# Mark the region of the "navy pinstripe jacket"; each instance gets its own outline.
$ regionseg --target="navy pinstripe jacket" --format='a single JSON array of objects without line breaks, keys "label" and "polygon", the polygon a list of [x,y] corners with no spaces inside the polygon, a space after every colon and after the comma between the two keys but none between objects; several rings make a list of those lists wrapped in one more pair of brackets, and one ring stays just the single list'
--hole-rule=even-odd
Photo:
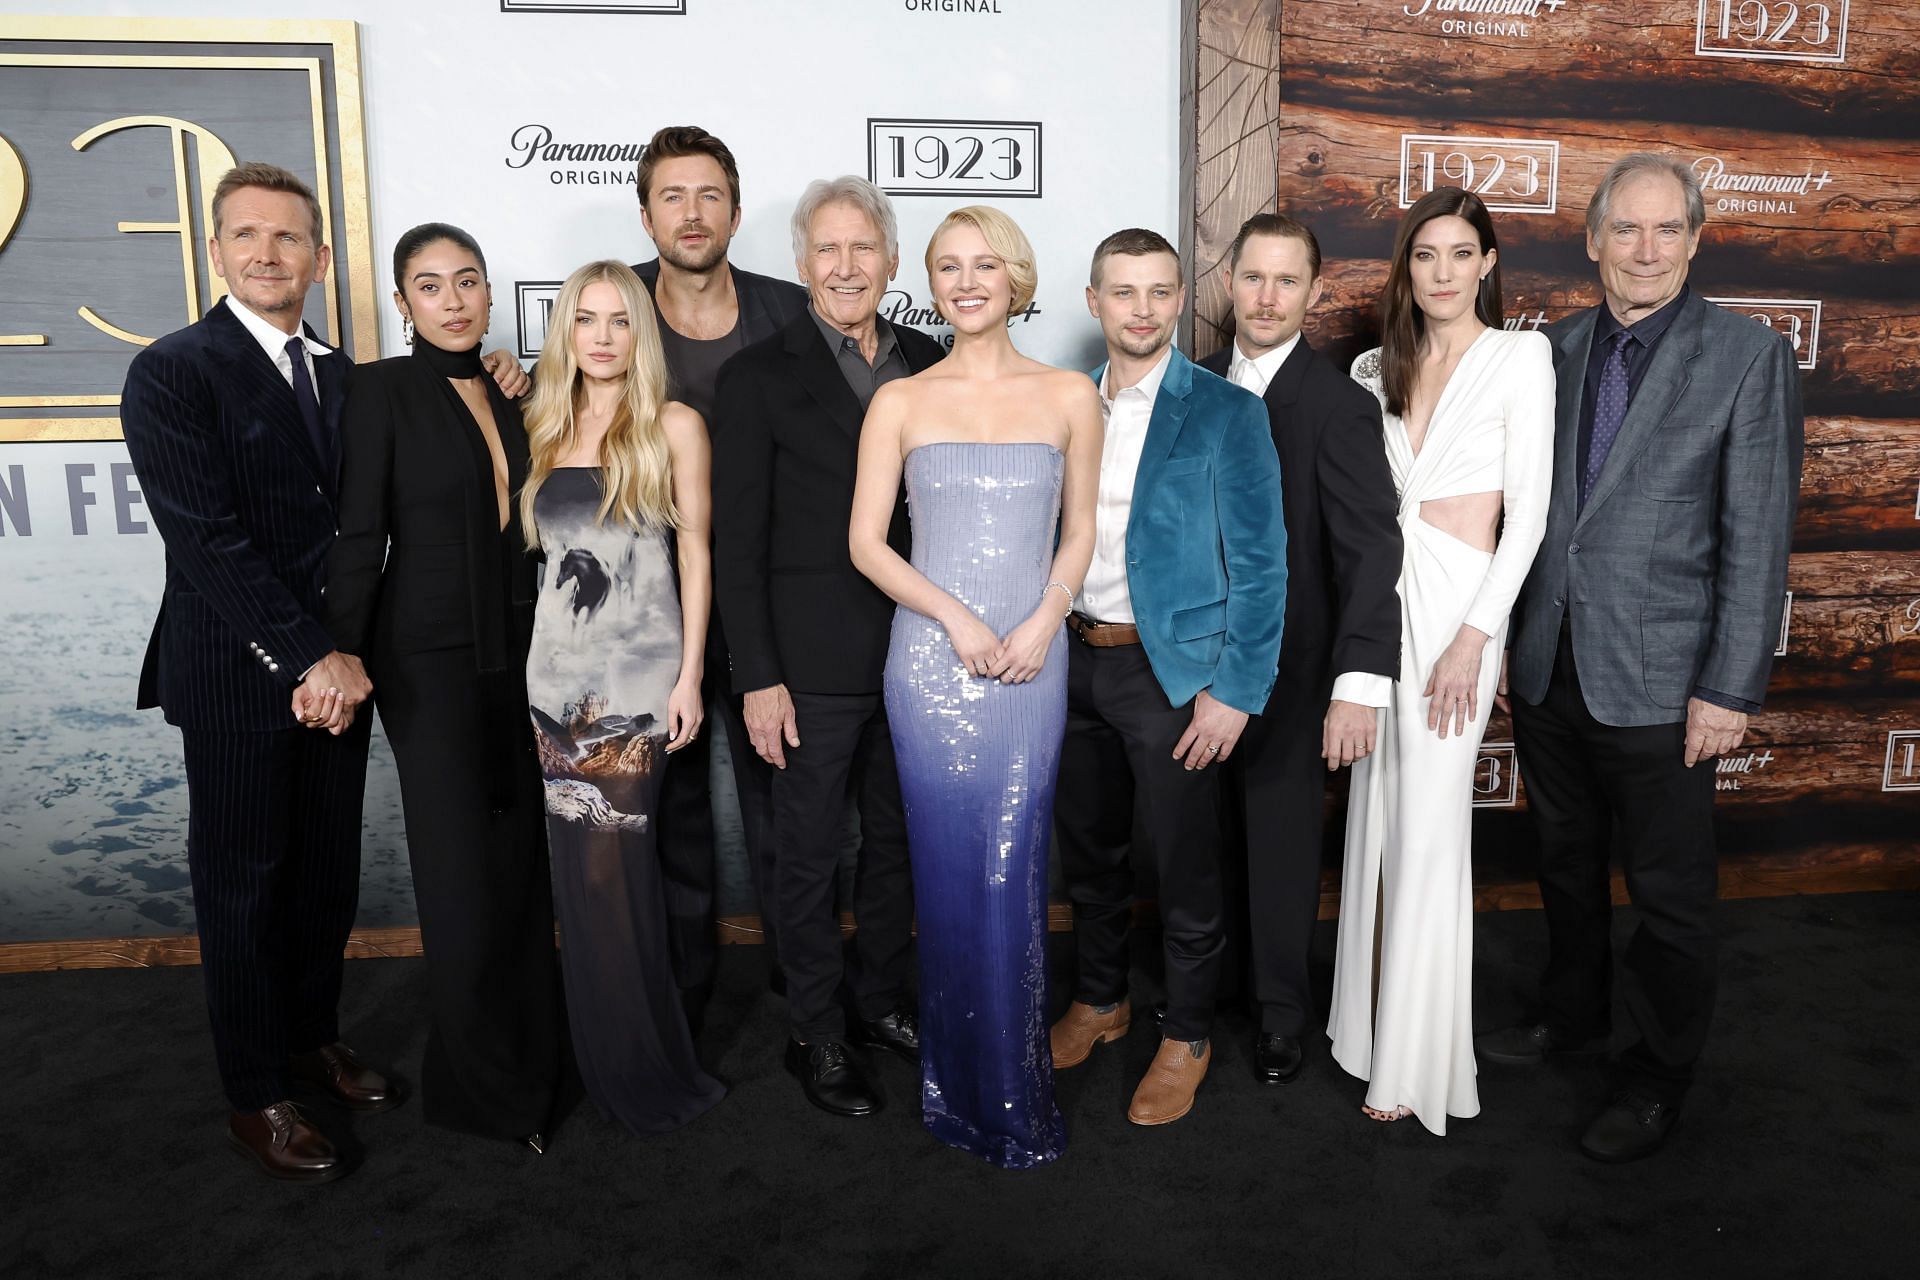
[{"label": "navy pinstripe jacket", "polygon": [[[161,706],[169,723],[188,728],[253,731],[295,728],[289,700],[303,672],[335,647],[319,621],[326,557],[336,529],[336,476],[322,469],[288,384],[224,300],[199,322],[161,338],[134,357],[122,396],[121,420],[126,444],[167,556],[164,595],[139,678],[138,707]],[[336,431],[352,361],[339,351],[314,360],[318,396],[330,431]]]}]

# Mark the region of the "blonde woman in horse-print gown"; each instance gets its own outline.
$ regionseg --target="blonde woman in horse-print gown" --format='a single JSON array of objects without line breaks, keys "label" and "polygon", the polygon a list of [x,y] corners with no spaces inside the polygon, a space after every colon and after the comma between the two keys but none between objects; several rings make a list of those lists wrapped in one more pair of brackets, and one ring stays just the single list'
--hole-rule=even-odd
[{"label": "blonde woman in horse-print gown", "polygon": [[1543,535],[1551,475],[1555,395],[1550,346],[1542,334],[1504,331],[1496,243],[1490,216],[1476,195],[1442,187],[1415,203],[1400,225],[1381,309],[1383,344],[1357,359],[1353,374],[1383,402],[1387,454],[1398,496],[1405,551],[1400,584],[1403,636],[1401,671],[1372,757],[1356,762],[1352,779],[1329,1037],[1336,1062],[1370,1084],[1362,1111],[1379,1122],[1415,1117],[1431,1132],[1444,1135],[1448,1117],[1470,1118],[1479,1112],[1472,1041],[1471,780],[1498,678],[1509,613]]}]

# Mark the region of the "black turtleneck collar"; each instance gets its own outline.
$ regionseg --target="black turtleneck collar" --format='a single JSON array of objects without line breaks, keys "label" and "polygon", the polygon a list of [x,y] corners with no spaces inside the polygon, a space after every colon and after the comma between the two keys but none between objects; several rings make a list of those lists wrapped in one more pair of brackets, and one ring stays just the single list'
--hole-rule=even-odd
[{"label": "black turtleneck collar", "polygon": [[434,346],[416,331],[412,348],[413,357],[424,360],[441,377],[457,379],[477,378],[484,374],[478,344],[466,351],[452,352]]}]

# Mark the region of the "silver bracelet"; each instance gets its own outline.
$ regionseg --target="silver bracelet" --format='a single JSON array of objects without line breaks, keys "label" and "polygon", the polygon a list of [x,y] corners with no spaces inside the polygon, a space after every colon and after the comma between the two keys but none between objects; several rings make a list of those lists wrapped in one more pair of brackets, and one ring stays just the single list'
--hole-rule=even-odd
[{"label": "silver bracelet", "polygon": [[1043,597],[1047,590],[1058,588],[1067,596],[1069,613],[1073,610],[1075,599],[1074,594],[1064,583],[1057,581],[1050,581],[1043,590]]}]

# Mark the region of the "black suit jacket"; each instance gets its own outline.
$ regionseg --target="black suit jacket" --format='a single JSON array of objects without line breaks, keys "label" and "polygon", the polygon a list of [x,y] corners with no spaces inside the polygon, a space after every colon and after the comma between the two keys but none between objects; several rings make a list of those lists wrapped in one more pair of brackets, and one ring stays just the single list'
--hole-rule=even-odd
[{"label": "black suit jacket", "polygon": [[[508,464],[510,502],[507,532],[500,529],[491,457],[474,418],[446,379],[421,358],[405,355],[357,368],[343,417],[339,533],[329,557],[325,622],[339,650],[365,657],[473,647],[480,671],[523,666],[530,634],[536,567],[521,534],[517,495],[527,476],[529,450],[518,407],[502,396],[491,378],[483,378]],[[378,686],[382,676],[375,658],[372,675]]]},{"label": "black suit jacket", "polygon": [[[335,530],[335,474],[316,454],[289,385],[225,301],[190,326],[161,338],[134,357],[120,404],[123,435],[146,502],[166,547],[165,587],[139,681],[138,707],[161,706],[169,722],[186,728],[244,731],[294,729],[290,698],[304,671],[335,647],[320,620],[326,556]],[[314,359],[316,389],[329,432],[337,429],[352,361],[339,351]]]},{"label": "black suit jacket", "polygon": [[[728,263],[740,309],[740,323],[744,343],[750,345],[772,336],[797,317],[805,313],[808,305],[808,293],[799,284],[746,271]],[[633,269],[645,285],[651,298],[655,297],[660,267],[659,260],[655,259],[633,265]]]},{"label": "black suit jacket", "polygon": [[[1303,336],[1270,382],[1264,397],[1281,470],[1287,539],[1288,585],[1284,635],[1273,703],[1306,688],[1318,691],[1339,674],[1355,670],[1398,678],[1402,622],[1397,588],[1403,555],[1395,488],[1385,454],[1381,413],[1376,398],[1319,354]],[[1199,363],[1222,378],[1230,375],[1231,344]]]},{"label": "black suit jacket", "polygon": [[[742,694],[781,683],[796,691],[829,694],[871,693],[880,690],[894,603],[853,566],[847,548],[862,410],[811,314],[804,311],[778,334],[738,353],[723,366],[716,389],[713,464],[716,598],[730,650],[732,689]],[[938,341],[898,324],[893,329],[909,370],[918,372],[946,355]],[[888,543],[905,556],[910,547],[904,500],[897,502]]]}]

